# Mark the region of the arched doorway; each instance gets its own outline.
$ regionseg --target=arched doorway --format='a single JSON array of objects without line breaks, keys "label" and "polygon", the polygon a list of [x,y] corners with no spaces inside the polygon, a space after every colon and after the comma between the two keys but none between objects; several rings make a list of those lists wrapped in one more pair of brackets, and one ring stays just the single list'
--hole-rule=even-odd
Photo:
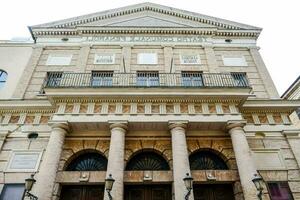
[{"label": "arched doorway", "polygon": [[[88,152],[81,153],[77,155],[70,159],[71,160],[67,166],[66,165],[65,171],[101,171],[106,171],[107,167],[107,159],[103,155],[98,152],[92,151]],[[82,184],[84,185],[65,185],[62,187],[61,196],[60,200],[96,200],[103,199],[104,195],[104,185],[86,185]]]},{"label": "arched doorway", "polygon": [[[172,193],[171,184],[159,184],[155,183],[149,184],[142,183],[142,184],[125,185],[125,200],[172,200]],[[170,166],[163,156],[153,151],[142,151],[134,155],[128,162],[125,169],[127,171],[166,171],[170,170]]]},{"label": "arched doorway", "polygon": [[[195,183],[193,187],[194,195],[194,200],[233,200],[234,198],[233,188],[231,184],[199,184]],[[191,170],[229,170],[228,166],[222,158],[222,157],[218,155],[214,152],[209,150],[202,150],[192,153],[189,157],[190,166]]]}]

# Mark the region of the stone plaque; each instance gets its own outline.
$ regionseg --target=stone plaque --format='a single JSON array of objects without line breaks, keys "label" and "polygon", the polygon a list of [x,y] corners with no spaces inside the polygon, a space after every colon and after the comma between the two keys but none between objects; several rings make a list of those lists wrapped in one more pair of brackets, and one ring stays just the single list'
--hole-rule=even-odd
[{"label": "stone plaque", "polygon": [[10,171],[35,171],[37,168],[40,160],[41,154],[41,152],[13,152],[12,156],[9,163],[7,170]]}]

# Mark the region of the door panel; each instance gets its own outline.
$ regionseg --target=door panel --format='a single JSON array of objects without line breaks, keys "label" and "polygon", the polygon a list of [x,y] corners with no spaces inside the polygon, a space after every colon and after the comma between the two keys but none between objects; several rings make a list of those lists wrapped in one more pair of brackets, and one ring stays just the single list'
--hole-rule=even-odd
[{"label": "door panel", "polygon": [[171,185],[131,185],[129,186],[125,186],[125,200],[171,200],[172,193],[171,192]]},{"label": "door panel", "polygon": [[103,200],[104,194],[104,186],[100,185],[96,185],[98,186],[63,186],[61,194],[61,200]]},{"label": "door panel", "polygon": [[193,188],[194,192],[194,199],[197,200],[234,200],[234,198],[233,189],[231,184],[218,184],[220,185],[214,184],[207,185],[203,184],[195,184]]}]

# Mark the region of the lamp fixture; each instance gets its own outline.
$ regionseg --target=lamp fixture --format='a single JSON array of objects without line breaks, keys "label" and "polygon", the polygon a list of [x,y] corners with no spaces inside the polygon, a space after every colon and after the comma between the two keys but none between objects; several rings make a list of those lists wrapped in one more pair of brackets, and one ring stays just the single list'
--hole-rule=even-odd
[{"label": "lamp fixture", "polygon": [[108,176],[105,180],[105,188],[108,194],[110,200],[112,200],[112,197],[110,192],[111,192],[113,185],[115,181],[116,180],[112,178],[112,174],[109,174],[109,178]]},{"label": "lamp fixture", "polygon": [[183,180],[187,190],[188,190],[187,194],[185,196],[185,200],[188,200],[191,193],[191,192],[193,185],[193,179],[190,175],[189,173],[186,173],[185,179],[184,177]]}]

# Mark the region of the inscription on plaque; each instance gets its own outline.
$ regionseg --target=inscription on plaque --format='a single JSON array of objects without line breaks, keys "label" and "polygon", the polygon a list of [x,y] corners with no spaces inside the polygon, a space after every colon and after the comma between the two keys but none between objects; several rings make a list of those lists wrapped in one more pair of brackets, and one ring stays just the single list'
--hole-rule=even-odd
[{"label": "inscription on plaque", "polygon": [[138,43],[140,42],[145,43],[194,43],[200,43],[207,42],[207,38],[199,36],[96,36],[94,37],[85,37],[84,36],[83,41],[92,42],[100,42],[98,43],[105,42],[113,42]]},{"label": "inscription on plaque", "polygon": [[36,170],[38,164],[41,156],[41,152],[13,152],[12,157],[9,163],[7,170],[10,171],[24,171],[28,170],[32,171]]}]

